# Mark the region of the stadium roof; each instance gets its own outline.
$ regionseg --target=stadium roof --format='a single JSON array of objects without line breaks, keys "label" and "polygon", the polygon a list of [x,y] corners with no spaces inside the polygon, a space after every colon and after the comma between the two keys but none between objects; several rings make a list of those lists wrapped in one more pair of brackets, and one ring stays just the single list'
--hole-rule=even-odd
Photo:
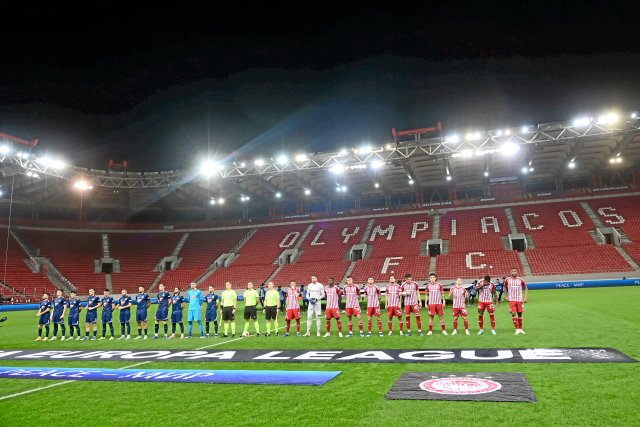
[{"label": "stadium roof", "polygon": [[79,193],[90,193],[83,202],[94,208],[129,208],[137,212],[148,210],[206,210],[224,200],[226,209],[302,200],[309,202],[353,199],[357,208],[362,200],[434,190],[485,188],[489,183],[509,181],[528,183],[548,182],[561,187],[564,180],[585,179],[598,172],[613,172],[635,168],[640,160],[640,118],[637,113],[608,112],[598,116],[577,118],[570,121],[496,129],[462,129],[458,132],[441,130],[441,126],[404,131],[394,131],[389,140],[356,147],[345,147],[339,151],[311,153],[276,153],[270,158],[203,159],[201,166],[193,170],[153,171],[94,170],[65,164],[62,160],[40,156],[24,141],[8,135],[0,136],[0,182],[3,194],[0,200],[7,204],[13,184],[13,204],[77,210]]}]

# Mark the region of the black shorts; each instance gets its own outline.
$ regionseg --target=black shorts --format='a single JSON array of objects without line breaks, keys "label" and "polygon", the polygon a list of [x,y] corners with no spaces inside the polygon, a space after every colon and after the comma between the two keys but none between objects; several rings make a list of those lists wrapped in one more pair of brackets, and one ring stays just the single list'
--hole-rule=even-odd
[{"label": "black shorts", "polygon": [[225,321],[231,321],[235,320],[235,317],[233,312],[234,308],[232,307],[223,307],[222,310],[222,320]]},{"label": "black shorts", "polygon": [[277,313],[278,307],[276,306],[269,306],[265,307],[265,316],[267,321],[272,320],[276,320],[277,318]]},{"label": "black shorts", "polygon": [[244,310],[244,319],[247,320],[251,319],[256,320],[257,318],[257,313],[256,306],[246,306]]}]

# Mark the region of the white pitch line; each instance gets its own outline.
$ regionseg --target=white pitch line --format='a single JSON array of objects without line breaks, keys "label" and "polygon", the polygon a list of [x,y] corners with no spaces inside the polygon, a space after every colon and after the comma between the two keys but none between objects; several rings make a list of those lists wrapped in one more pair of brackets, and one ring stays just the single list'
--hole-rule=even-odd
[{"label": "white pitch line", "polygon": [[[0,401],[16,397],[55,387],[75,382],[78,380],[68,380],[63,382],[55,383],[45,386],[36,388],[9,395],[4,396],[0,396]],[[212,347],[244,339],[246,339],[242,337],[234,338],[235,339],[228,340],[205,346],[195,349],[196,351],[201,350]],[[134,364],[122,367],[117,369],[119,370],[132,368],[153,362],[155,360],[150,360],[148,361],[144,361]],[[277,330],[284,329],[284,326],[277,329]]]}]

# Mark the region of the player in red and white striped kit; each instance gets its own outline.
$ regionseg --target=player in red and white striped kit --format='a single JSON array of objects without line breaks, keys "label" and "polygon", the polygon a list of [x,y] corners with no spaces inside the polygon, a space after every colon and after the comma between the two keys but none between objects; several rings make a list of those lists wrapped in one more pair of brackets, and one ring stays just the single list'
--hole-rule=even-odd
[{"label": "player in red and white striped kit", "polygon": [[480,335],[484,333],[484,314],[485,308],[489,313],[491,326],[493,335],[496,335],[495,324],[495,309],[494,302],[496,294],[496,285],[490,281],[490,276],[486,275],[483,280],[478,281],[476,285],[478,292],[478,312],[479,316],[478,320],[479,324],[479,329],[478,334]]},{"label": "player in red and white striped kit", "polygon": [[348,318],[348,333],[347,337],[352,337],[353,335],[352,331],[353,325],[352,317],[356,315],[361,337],[364,337],[363,325],[361,317],[360,300],[361,291],[359,287],[353,283],[352,277],[348,276],[346,280],[347,283],[344,287],[343,292],[346,297],[346,314]]},{"label": "player in red and white striped kit", "polygon": [[300,315],[299,294],[299,290],[297,286],[295,281],[291,281],[289,289],[287,289],[286,308],[286,330],[285,337],[289,336],[289,333],[291,320],[296,319],[296,324],[297,336],[300,336]]},{"label": "player in red and white striped kit", "polygon": [[403,334],[403,327],[402,314],[400,306],[400,295],[401,287],[397,282],[395,276],[391,275],[389,279],[390,284],[386,288],[386,302],[385,306],[387,310],[388,320],[388,335],[392,336],[393,320],[394,316],[398,318],[399,328],[401,337]]},{"label": "player in red and white striped kit", "polygon": [[326,333],[323,337],[329,337],[331,328],[331,319],[336,319],[336,321],[339,333],[339,337],[343,337],[342,330],[342,325],[340,316],[339,303],[342,291],[339,287],[335,286],[333,278],[330,278],[326,287],[325,285],[325,294],[327,302],[326,305]]},{"label": "player in red and white striped kit", "polygon": [[368,336],[371,337],[372,333],[372,320],[374,316],[378,318],[377,322],[379,331],[379,336],[383,336],[382,328],[380,304],[381,291],[374,283],[374,278],[369,276],[364,292],[367,299],[367,307],[368,329]]},{"label": "player in red and white striped kit", "polygon": [[462,316],[464,323],[465,331],[466,335],[470,335],[466,308],[465,303],[468,293],[462,285],[462,278],[457,278],[455,286],[450,289],[449,295],[453,303],[453,330],[452,335],[457,335],[458,321],[458,317]]},{"label": "player in red and white striped kit", "polygon": [[[528,300],[528,288],[524,280],[518,277],[517,269],[513,268],[511,271],[511,276],[505,280],[504,286],[507,293],[507,299],[509,302],[510,310],[513,322],[516,329],[515,334],[525,334],[522,328],[523,322],[524,305]],[[525,288],[525,293],[523,298],[522,289]]]},{"label": "player in red and white striped kit", "polygon": [[442,294],[444,293],[444,289],[441,283],[437,282],[437,278],[434,272],[429,275],[429,280],[426,291],[427,294],[426,303],[428,302],[429,316],[429,330],[427,335],[432,335],[435,315],[439,315],[442,332],[443,335],[447,335],[443,308],[446,304]]},{"label": "player in red and white striped kit", "polygon": [[408,272],[405,276],[405,281],[402,285],[400,295],[404,295],[405,317],[405,321],[407,329],[406,336],[411,336],[411,318],[410,316],[412,312],[415,316],[418,327],[418,335],[422,336],[420,311],[422,303],[418,284],[412,280],[412,275]]}]

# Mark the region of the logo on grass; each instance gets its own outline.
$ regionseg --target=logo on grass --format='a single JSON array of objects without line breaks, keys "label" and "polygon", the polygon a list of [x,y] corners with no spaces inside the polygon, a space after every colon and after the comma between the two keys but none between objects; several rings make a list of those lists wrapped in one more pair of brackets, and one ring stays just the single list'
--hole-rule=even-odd
[{"label": "logo on grass", "polygon": [[463,377],[455,377],[451,378],[441,378],[428,380],[420,383],[419,386],[422,390],[438,394],[461,395],[473,395],[490,393],[502,389],[502,384],[487,379]]}]

